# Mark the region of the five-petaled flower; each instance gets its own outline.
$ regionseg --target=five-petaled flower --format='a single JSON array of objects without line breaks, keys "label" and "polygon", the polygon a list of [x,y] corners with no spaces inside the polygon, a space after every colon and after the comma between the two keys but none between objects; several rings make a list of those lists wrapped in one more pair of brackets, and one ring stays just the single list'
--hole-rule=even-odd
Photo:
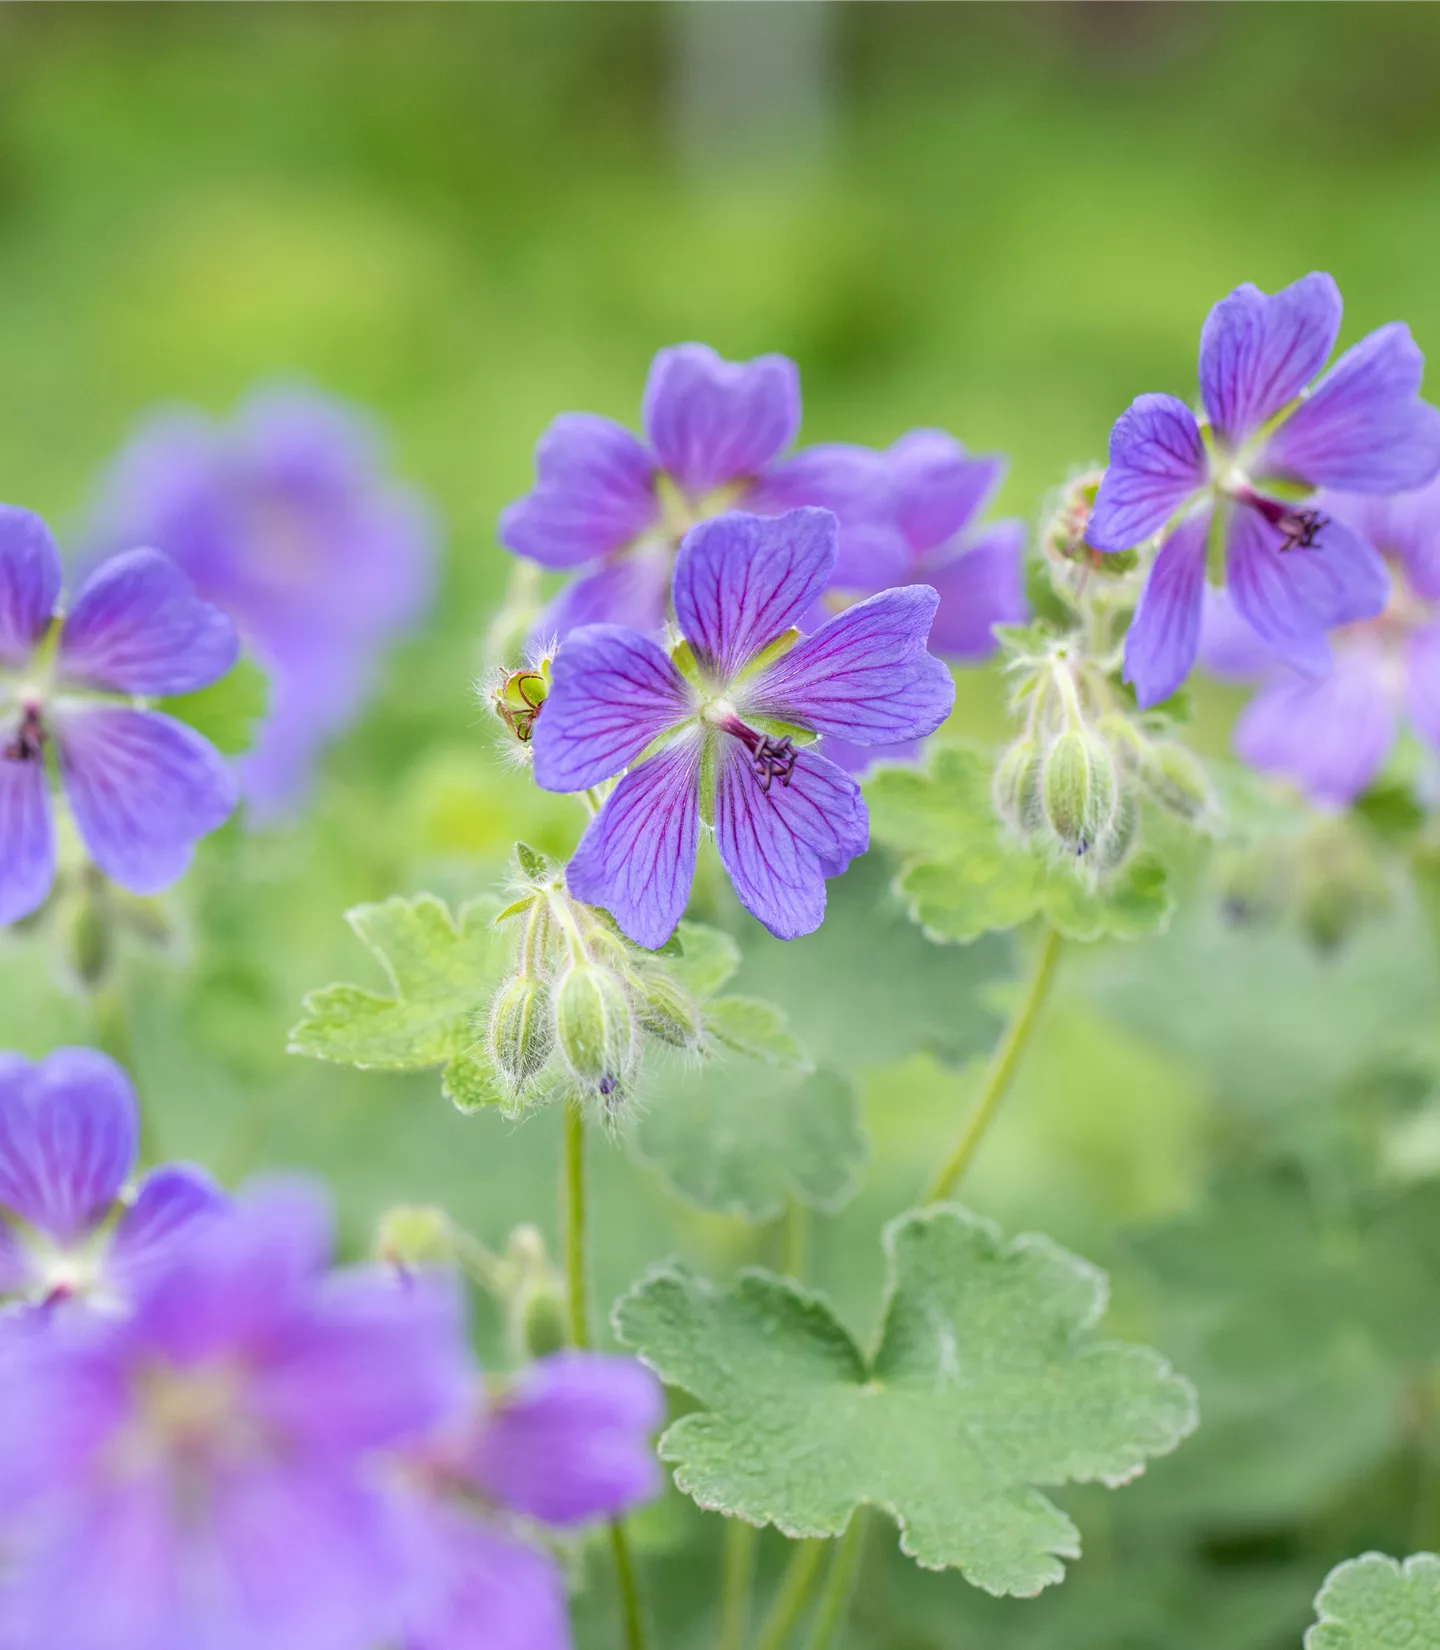
[{"label": "five-petaled flower", "polygon": [[134,1092],[123,1070],[103,1052],[84,1048],[60,1048],[35,1064],[14,1053],[0,1053],[0,1292],[49,1306],[70,1299],[101,1308],[121,1307],[140,1274],[154,1264],[172,1242],[225,1205],[223,1195],[203,1170],[173,1164],[148,1171],[130,1197],[123,1193],[138,1150],[138,1115]]},{"label": "five-petaled flower", "polygon": [[712,827],[722,863],[745,907],[781,939],[809,933],[824,919],[826,877],[838,875],[868,845],[868,814],[856,781],[805,740],[816,734],[874,746],[923,737],[938,728],[954,701],[954,684],[946,667],[925,650],[938,595],[926,585],[886,591],[849,608],[803,638],[795,627],[832,579],[837,553],[837,521],[825,510],[799,509],[774,519],[729,513],[693,527],[681,546],[674,571],[673,604],[682,643],[671,654],[647,636],[615,626],[589,626],[572,633],[556,655],[551,692],[534,730],[535,776],[541,786],[556,791],[582,791],[628,769],[587,829],[567,872],[574,897],[607,908],[633,942],[652,949],[669,938],[685,909],[694,873],[702,818]]},{"label": "five-petaled flower", "polygon": [[52,885],[57,853],[46,760],[50,749],[81,840],[102,873],[139,895],[156,893],[184,874],[196,840],[221,824],[236,806],[236,781],[217,751],[191,727],[147,705],[150,700],[200,690],[231,670],[239,650],[234,626],[219,609],[200,599],[185,572],[154,549],[136,549],[106,560],[83,584],[63,620],[57,614],[62,569],[54,541],[40,517],[14,506],[0,506],[0,923],[11,922],[38,908]]},{"label": "five-petaled flower", "polygon": [[1330,276],[1314,272],[1271,296],[1244,284],[1212,308],[1202,331],[1198,367],[1205,424],[1173,395],[1142,394],[1118,420],[1111,434],[1109,462],[1088,528],[1088,541],[1100,551],[1126,551],[1164,530],[1166,535],[1139,602],[1125,646],[1125,672],[1143,706],[1168,698],[1193,666],[1199,644],[1206,568],[1223,563],[1225,584],[1238,612],[1276,654],[1298,669],[1320,674],[1329,666],[1326,629],[1379,614],[1386,604],[1388,583],[1383,562],[1347,525],[1308,496],[1318,487],[1382,495],[1424,486],[1440,469],[1440,413],[1417,398],[1424,361],[1405,324],[1384,325],[1351,348],[1312,386],[1334,347],[1343,311],[1339,291]]},{"label": "five-petaled flower", "polygon": [[553,420],[536,446],[536,487],[504,511],[498,524],[501,544],[545,567],[578,574],[549,607],[538,632],[562,637],[581,625],[614,621],[654,634],[664,625],[676,548],[689,526],[730,508],[768,516],[804,505],[831,508],[841,521],[838,576],[854,571],[853,584],[864,584],[869,567],[894,539],[889,522],[890,476],[882,454],[851,444],[821,444],[782,457],[800,427],[799,372],[790,359],[774,353],[742,363],[726,362],[707,346],[689,343],[659,351],[650,367],[642,408],[645,442],[615,421],[594,414],[564,413]]},{"label": "five-petaled flower", "polygon": [[1346,625],[1331,633],[1334,669],[1319,678],[1297,672],[1275,656],[1220,591],[1209,594],[1201,651],[1202,662],[1214,673],[1233,680],[1258,682],[1260,687],[1235,724],[1234,743],[1238,756],[1257,770],[1290,780],[1320,806],[1346,807],[1376,779],[1405,719],[1430,749],[1440,752],[1440,481],[1388,499],[1326,492],[1316,499],[1317,508],[1346,525],[1383,556],[1392,571],[1392,593],[1385,610],[1375,618]]}]

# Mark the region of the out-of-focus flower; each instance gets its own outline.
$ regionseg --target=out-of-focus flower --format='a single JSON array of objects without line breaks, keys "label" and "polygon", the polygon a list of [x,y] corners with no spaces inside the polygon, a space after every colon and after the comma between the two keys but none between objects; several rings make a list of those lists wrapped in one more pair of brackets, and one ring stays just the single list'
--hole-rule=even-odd
[{"label": "out-of-focus flower", "polygon": [[236,806],[235,782],[219,753],[192,728],[146,705],[150,700],[197,691],[229,672],[239,654],[235,629],[224,613],[199,597],[186,573],[154,549],[137,549],[112,557],[89,575],[63,619],[58,615],[62,566],[51,534],[41,518],[16,506],[0,506],[0,924],[23,917],[40,906],[54,881],[56,852],[46,748],[52,746],[61,784],[87,854],[105,875],[138,895],[158,892],[184,874],[196,840],[221,824]]},{"label": "out-of-focus flower", "polygon": [[876,745],[923,737],[940,725],[954,701],[954,684],[946,667],[925,650],[938,595],[921,584],[883,592],[842,612],[803,638],[795,627],[832,579],[837,553],[838,523],[828,511],[804,508],[773,519],[730,513],[692,528],[681,547],[674,572],[673,603],[682,642],[671,655],[650,637],[612,625],[591,626],[572,633],[554,658],[552,689],[534,729],[534,770],[542,788],[581,791],[628,769],[585,833],[567,871],[568,887],[577,899],[606,908],[634,943],[651,949],[665,942],[684,913],[693,879],[702,816],[712,826],[722,862],[744,906],[781,939],[812,932],[824,918],[826,878],[840,874],[868,845],[868,814],[856,781],[805,741],[814,734]]},{"label": "out-of-focus flower", "polygon": [[463,1402],[473,1383],[456,1292],[444,1278],[416,1274],[399,1281],[388,1269],[326,1274],[330,1234],[323,1204],[300,1190],[274,1189],[202,1223],[140,1278],[128,1315],[61,1314],[0,1342],[0,1523],[6,1555],[5,1642],[83,1650],[174,1650],[180,1646],[224,1646],[226,1650],[368,1650],[397,1638],[411,1576],[408,1551],[377,1453],[427,1434]]},{"label": "out-of-focus flower", "polygon": [[864,585],[870,568],[893,553],[894,535],[889,519],[890,480],[886,458],[871,449],[845,444],[818,445],[783,457],[801,423],[798,371],[790,359],[774,353],[742,363],[726,362],[707,346],[689,343],[661,350],[652,362],[642,402],[645,442],[611,419],[584,413],[563,413],[551,422],[536,447],[536,487],[504,511],[498,528],[501,544],[547,568],[577,574],[546,611],[536,633],[562,637],[581,625],[613,621],[652,634],[665,624],[675,552],[685,532],[697,522],[734,507],[765,516],[808,505],[831,509],[840,521],[836,582]]},{"label": "out-of-focus flower", "polygon": [[84,1048],[62,1048],[35,1064],[13,1053],[0,1053],[0,1291],[47,1304],[74,1298],[102,1307],[124,1303],[139,1276],[182,1234],[187,1238],[196,1224],[226,1206],[223,1194],[203,1171],[181,1164],[150,1170],[128,1198],[123,1192],[137,1155],[138,1117],[134,1092],[123,1070],[104,1053]]},{"label": "out-of-focus flower", "polygon": [[231,613],[246,643],[270,675],[270,707],[256,745],[240,764],[244,792],[253,818],[273,818],[293,808],[304,795],[322,748],[355,719],[369,694],[382,649],[422,614],[432,594],[435,553],[433,519],[419,496],[390,479],[376,432],[356,410],[310,390],[284,389],[255,393],[226,424],[187,410],[160,414],[143,424],[119,455],[102,488],[94,535],[103,546],[144,542],[180,562],[205,597]]},{"label": "out-of-focus flower", "polygon": [[1332,631],[1333,668],[1318,679],[1287,667],[1244,620],[1221,591],[1209,593],[1201,658],[1213,674],[1261,684],[1237,722],[1234,737],[1236,753],[1255,769],[1289,780],[1321,806],[1345,807],[1372,784],[1385,762],[1404,719],[1427,745],[1440,752],[1440,483],[1385,499],[1324,493],[1315,502],[1386,559],[1391,573],[1391,596],[1382,614]]},{"label": "out-of-focus flower", "polygon": [[532,1364],[498,1402],[404,1458],[403,1469],[418,1584],[402,1641],[406,1650],[565,1650],[570,1642],[563,1576],[556,1561],[521,1531],[536,1524],[558,1532],[625,1511],[655,1496],[661,1479],[648,1438],[663,1417],[663,1397],[656,1379],[632,1359],[566,1350]]},{"label": "out-of-focus flower", "polygon": [[1205,423],[1172,395],[1139,396],[1113,427],[1108,467],[1089,522],[1088,541],[1102,551],[1127,551],[1164,530],[1166,535],[1142,592],[1125,646],[1125,672],[1143,706],[1158,703],[1176,690],[1194,664],[1199,644],[1207,562],[1223,564],[1224,582],[1237,611],[1277,654],[1298,669],[1322,673],[1329,663],[1324,633],[1336,625],[1373,617],[1385,607],[1388,585],[1383,562],[1350,526],[1309,498],[1316,487],[1382,495],[1423,486],[1440,471],[1440,412],[1418,399],[1424,359],[1403,323],[1384,325],[1351,348],[1314,384],[1338,336],[1343,303],[1332,277],[1314,272],[1271,296],[1245,283],[1212,308],[1202,331],[1198,366]]}]

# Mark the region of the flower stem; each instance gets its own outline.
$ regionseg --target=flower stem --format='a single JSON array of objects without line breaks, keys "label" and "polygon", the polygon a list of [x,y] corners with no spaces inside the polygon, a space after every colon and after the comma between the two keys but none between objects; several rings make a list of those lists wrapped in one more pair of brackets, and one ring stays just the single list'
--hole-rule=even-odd
[{"label": "flower stem", "polygon": [[840,1631],[850,1602],[864,1544],[867,1521],[866,1508],[857,1508],[836,1547],[807,1646],[807,1650],[827,1650]]},{"label": "flower stem", "polygon": [[951,1195],[972,1161],[1011,1084],[1022,1053],[1036,1025],[1053,979],[1062,945],[1062,937],[1056,928],[1046,927],[1024,994],[993,1056],[978,1101],[953,1151],[926,1193],[925,1203],[940,1201]]},{"label": "flower stem", "polygon": [[[585,1116],[580,1102],[572,1097],[565,1103],[564,1192],[568,1327],[571,1343],[582,1350],[592,1344],[589,1316],[585,1160]],[[646,1650],[646,1629],[635,1568],[623,1520],[615,1519],[609,1523],[610,1542],[627,1650]]]},{"label": "flower stem", "polygon": [[718,1650],[744,1650],[750,1622],[752,1589],[759,1532],[755,1526],[738,1517],[730,1517],[725,1522],[723,1551],[720,1623],[718,1638]]},{"label": "flower stem", "polygon": [[815,1538],[796,1542],[776,1596],[765,1619],[756,1642],[755,1650],[781,1650],[791,1635],[805,1604],[829,1543],[825,1538]]}]

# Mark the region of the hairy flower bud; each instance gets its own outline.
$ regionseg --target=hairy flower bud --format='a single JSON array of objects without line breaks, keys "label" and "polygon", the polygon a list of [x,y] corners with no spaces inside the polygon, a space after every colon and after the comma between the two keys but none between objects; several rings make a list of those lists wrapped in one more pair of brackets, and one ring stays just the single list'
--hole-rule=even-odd
[{"label": "hairy flower bud", "polygon": [[583,962],[570,965],[559,984],[554,997],[554,1032],[560,1054],[574,1077],[608,1101],[624,1087],[634,1060],[636,1033],[629,1000],[621,984],[609,970],[594,963]]},{"label": "hairy flower bud", "polygon": [[561,1350],[568,1342],[564,1282],[550,1260],[539,1229],[527,1224],[514,1229],[507,1244],[504,1265],[509,1280],[506,1287],[506,1322],[512,1351],[517,1363],[544,1357]]},{"label": "hairy flower bud", "polygon": [[1086,533],[1103,472],[1096,468],[1074,477],[1065,484],[1053,512],[1045,523],[1041,535],[1042,554],[1052,563],[1075,563],[1102,577],[1117,577],[1134,569],[1138,562],[1138,551],[1101,553],[1086,543]]},{"label": "hairy flower bud", "polygon": [[992,780],[992,799],[997,815],[1019,833],[1029,833],[1041,823],[1040,785],[1042,761],[1038,743],[1027,734],[1012,744],[1002,755]]},{"label": "hairy flower bud", "polygon": [[1115,813],[1117,792],[1114,764],[1108,747],[1102,739],[1087,730],[1074,729],[1058,735],[1045,755],[1041,775],[1041,798],[1046,821],[1059,843],[1069,852],[1080,855],[1091,849],[1110,825]]},{"label": "hairy flower bud", "polygon": [[448,1264],[454,1258],[450,1222],[444,1211],[434,1206],[399,1205],[382,1212],[376,1231],[375,1250],[380,1259],[403,1270],[420,1266]]},{"label": "hairy flower bud", "polygon": [[698,1003],[670,975],[659,969],[648,969],[639,976],[637,1011],[640,1025],[649,1034],[670,1045],[679,1048],[697,1048],[703,1034],[703,1020]]},{"label": "hairy flower bud", "polygon": [[549,1019],[549,993],[544,981],[518,974],[501,985],[492,1001],[488,1027],[488,1051],[496,1071],[517,1091],[538,1074],[550,1056],[552,1046]]},{"label": "hairy flower bud", "polygon": [[1147,748],[1139,772],[1145,786],[1158,803],[1168,811],[1189,822],[1197,821],[1212,809],[1213,796],[1207,772],[1202,762],[1185,747],[1173,741],[1162,741]]}]

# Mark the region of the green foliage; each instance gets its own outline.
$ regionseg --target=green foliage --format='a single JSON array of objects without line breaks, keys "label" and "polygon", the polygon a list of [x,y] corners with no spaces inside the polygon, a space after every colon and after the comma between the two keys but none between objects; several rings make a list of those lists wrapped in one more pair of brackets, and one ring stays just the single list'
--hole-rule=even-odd
[{"label": "green foliage", "polygon": [[242,657],[226,675],[204,689],[160,700],[158,708],[193,727],[224,755],[238,755],[248,750],[254,741],[256,730],[268,709],[269,681],[263,670],[250,657]]},{"label": "green foliage", "polygon": [[1305,1637],[1305,1650],[1421,1650],[1440,1643],[1440,1558],[1428,1553],[1416,1554],[1401,1562],[1376,1552],[1343,1563],[1332,1571],[1316,1601],[1318,1620]]},{"label": "green foliage", "polygon": [[927,1568],[958,1567],[973,1584],[995,1594],[1031,1595],[1063,1577],[1062,1559],[1079,1555],[1079,1531],[1037,1487],[1089,1480],[1118,1486],[1142,1471],[1148,1458],[1171,1449],[1195,1426],[1194,1393],[1155,1352],[1099,1339],[1093,1331],[1107,1301],[1104,1275],[1041,1236],[1004,1241],[994,1226],[955,1206],[940,1206],[891,1221],[883,1236],[889,1267],[883,1325],[875,1355],[868,1359],[822,1298],[763,1271],[747,1271],[723,1293],[678,1266],[663,1268],[643,1280],[616,1306],[616,1332],[669,1382],[690,1392],[705,1408],[678,1421],[662,1438],[661,1454],[676,1465],[676,1483],[700,1504],[800,1537],[836,1535],[864,1503],[882,1508],[897,1520],[903,1550]]},{"label": "green foliage", "polygon": [[989,931],[1009,929],[1040,914],[1069,938],[1086,941],[1107,937],[1134,939],[1166,926],[1175,904],[1164,864],[1151,852],[1134,853],[1109,877],[1096,880],[1070,862],[1056,861],[1008,839],[990,801],[991,763],[982,753],[961,746],[937,749],[926,770],[884,768],[866,786],[874,838],[898,852],[903,863],[897,886],[913,917],[933,940],[967,943]]},{"label": "green foliage", "polygon": [[804,1048],[790,1030],[784,1012],[774,1005],[758,999],[732,996],[713,1000],[705,1005],[703,1019],[705,1028],[713,1041],[737,1053],[782,1066],[801,1066],[808,1063]]}]

